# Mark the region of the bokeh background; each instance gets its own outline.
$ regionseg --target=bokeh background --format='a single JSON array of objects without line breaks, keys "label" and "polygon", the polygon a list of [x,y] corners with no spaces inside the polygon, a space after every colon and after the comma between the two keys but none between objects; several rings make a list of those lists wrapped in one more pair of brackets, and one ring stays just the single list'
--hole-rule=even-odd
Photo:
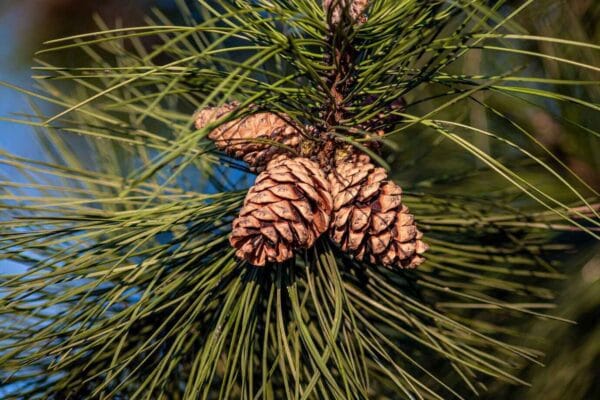
[{"label": "bokeh background", "polygon": [[[568,255],[567,279],[556,285],[558,307],[554,313],[575,321],[577,325],[536,320],[522,327],[524,333],[538,340],[537,345],[546,351],[545,368],[537,366],[526,367],[521,376],[533,385],[529,388],[496,384],[483,397],[493,399],[596,399],[600,392],[600,257],[596,243],[582,236],[580,251]],[[174,21],[178,20],[178,0],[0,0],[0,81],[30,89],[35,87],[31,67],[36,54],[46,40],[68,35],[97,30],[98,17],[111,26],[131,26],[144,24],[146,16],[158,9]],[[596,190],[600,190],[600,150],[597,139],[577,129],[559,123],[562,116],[596,129],[600,126],[599,116],[568,104],[550,102],[544,105],[546,110],[536,107],[512,109],[510,104],[495,104],[497,108],[506,109],[515,120],[527,127],[564,162]],[[518,23],[532,35],[544,35],[600,44],[600,2],[596,0],[541,0],[518,18]],[[44,160],[44,153],[30,127],[0,120],[0,151],[40,160]],[[550,78],[576,79],[600,81],[598,73],[569,67],[549,59],[529,65],[538,75]],[[6,86],[0,86],[0,117],[17,118],[28,110],[28,99]],[[560,87],[563,94],[598,103],[600,99],[600,85]],[[420,173],[435,175],[437,170],[473,168],[472,161],[444,154],[442,159],[453,160],[445,165],[424,167]],[[476,178],[454,183],[456,191],[481,190],[481,184],[493,185],[493,178]],[[511,60],[483,60],[475,51],[463,66],[475,74],[482,65]],[[600,66],[599,53],[578,50],[577,56],[591,65]],[[564,49],[539,42],[536,48],[548,54],[568,57]],[[58,64],[77,64],[76,55],[65,52],[54,56]],[[471,118],[484,125],[489,115],[472,110]],[[14,271],[20,267],[0,261],[0,272]],[[430,151],[446,152],[445,147]],[[407,147],[404,151],[419,151]]]}]

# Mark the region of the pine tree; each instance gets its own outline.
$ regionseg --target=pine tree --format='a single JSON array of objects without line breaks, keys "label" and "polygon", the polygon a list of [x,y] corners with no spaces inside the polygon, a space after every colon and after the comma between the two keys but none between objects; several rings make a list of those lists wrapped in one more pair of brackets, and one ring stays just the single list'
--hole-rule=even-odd
[{"label": "pine tree", "polygon": [[[53,40],[40,53],[38,91],[19,90],[31,98],[32,113],[19,120],[36,129],[50,159],[37,161],[2,152],[0,161],[11,170],[0,199],[2,257],[26,267],[22,273],[0,276],[0,375],[6,399],[130,399],[388,399],[471,399],[496,381],[525,385],[516,368],[523,363],[540,363],[541,352],[525,346],[518,325],[526,319],[562,319],[545,311],[553,306],[552,285],[560,279],[563,254],[577,250],[580,237],[600,239],[599,194],[545,147],[518,118],[519,108],[572,102],[589,115],[586,121],[555,117],[597,140],[593,122],[599,107],[586,92],[570,96],[561,88],[595,82],[585,74],[599,68],[578,58],[572,48],[598,53],[598,45],[563,39],[528,35],[518,23],[519,14],[539,3],[533,0],[485,2],[432,0],[319,1],[315,0],[200,0],[194,9],[181,2],[183,24],[173,23],[158,11],[146,27],[110,29],[100,21],[100,32]],[[576,78],[546,78],[525,65],[543,59],[576,68]],[[50,65],[43,54],[77,50],[86,67]],[[495,67],[472,72],[470,55],[501,59]],[[527,45],[538,41],[563,46],[565,56],[542,53]],[[465,191],[462,182],[476,178],[487,186]],[[469,110],[484,114],[492,123],[481,125]]]}]

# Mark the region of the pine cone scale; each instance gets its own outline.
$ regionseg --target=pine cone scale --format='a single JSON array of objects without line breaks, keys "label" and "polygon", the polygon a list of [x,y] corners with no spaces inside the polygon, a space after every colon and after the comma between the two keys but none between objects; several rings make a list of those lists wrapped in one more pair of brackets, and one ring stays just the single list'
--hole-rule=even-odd
[{"label": "pine cone scale", "polygon": [[351,212],[351,208],[345,208],[335,212],[334,218],[333,227],[337,229],[344,229],[345,226],[350,216]]},{"label": "pine cone scale", "polygon": [[359,230],[363,230],[368,227],[369,220],[371,213],[371,207],[361,207],[355,208],[352,212],[351,229],[355,231]]},{"label": "pine cone scale", "polygon": [[276,221],[280,218],[279,216],[272,206],[268,206],[270,207],[256,207],[255,211],[254,209],[253,211],[253,215],[258,219],[261,221],[266,222]]},{"label": "pine cone scale", "polygon": [[300,201],[302,202],[296,202],[292,205],[295,209],[305,221],[311,221],[313,218],[313,213],[309,204],[305,201]]},{"label": "pine cone scale", "polygon": [[276,220],[280,219],[287,220],[293,222],[297,222],[301,220],[297,213],[287,201],[278,201],[266,207],[276,216]]},{"label": "pine cone scale", "polygon": [[372,252],[376,255],[383,253],[387,249],[387,245],[391,238],[391,233],[387,232],[380,236],[371,236],[369,239]]},{"label": "pine cone scale", "polygon": [[300,200],[301,196],[292,184],[281,184],[274,187],[266,189],[275,196],[281,198],[288,200]]},{"label": "pine cone scale", "polygon": [[258,204],[269,204],[278,201],[279,197],[274,194],[269,190],[266,190],[261,192],[257,192],[256,196],[254,198],[254,202]]},{"label": "pine cone scale", "polygon": [[294,238],[291,228],[289,223],[281,221],[277,221],[273,225],[279,234],[284,240],[288,242],[292,242]]}]

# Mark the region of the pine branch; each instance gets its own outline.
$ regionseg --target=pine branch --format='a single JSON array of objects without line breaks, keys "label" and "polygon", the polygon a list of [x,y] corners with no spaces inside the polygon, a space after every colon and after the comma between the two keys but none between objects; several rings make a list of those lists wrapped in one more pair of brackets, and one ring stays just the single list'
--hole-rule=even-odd
[{"label": "pine branch", "polygon": [[[523,1],[514,9],[499,0],[489,7],[469,1],[372,1],[358,22],[350,8],[342,9],[336,22],[334,14],[313,0],[199,1],[197,10],[181,9],[190,25],[178,27],[157,11],[145,27],[110,29],[100,20],[100,32],[53,40],[40,53],[76,51],[86,67],[54,66],[40,59],[36,71],[39,90],[12,89],[29,97],[32,111],[10,119],[34,128],[49,157],[36,161],[0,151],[1,258],[19,264],[20,272],[0,275],[0,387],[4,398],[171,398],[175,399],[266,398],[470,398],[483,392],[492,380],[527,385],[518,368],[523,363],[540,363],[541,353],[529,345],[518,325],[534,318],[564,320],[552,314],[555,283],[564,278],[563,256],[578,251],[578,239],[600,237],[598,191],[580,179],[515,116],[515,104],[567,105],[597,116],[596,101],[562,89],[592,87],[594,79],[548,78],[515,66],[549,60],[577,70],[595,71],[594,65],[566,54],[550,55],[525,47],[528,42],[541,41],[592,52],[600,50],[593,44],[525,34],[516,19],[533,1]],[[257,110],[288,116],[295,124],[330,133],[330,143],[346,142],[391,166],[391,176],[404,186],[403,202],[410,206],[431,246],[426,262],[413,272],[352,259],[325,236],[289,261],[257,269],[236,258],[227,238],[253,176],[247,166],[216,149],[208,139],[210,131]],[[196,130],[192,115],[196,109],[239,101],[237,112]],[[465,55],[473,48],[498,65],[484,62],[477,75],[464,72]],[[570,129],[597,141],[593,120],[568,116]],[[490,117],[488,127],[473,126],[463,112],[469,107],[482,107]],[[490,152],[477,148],[473,136],[489,138]],[[373,148],[380,143],[389,144],[379,156]],[[475,179],[480,187],[466,186]]]}]

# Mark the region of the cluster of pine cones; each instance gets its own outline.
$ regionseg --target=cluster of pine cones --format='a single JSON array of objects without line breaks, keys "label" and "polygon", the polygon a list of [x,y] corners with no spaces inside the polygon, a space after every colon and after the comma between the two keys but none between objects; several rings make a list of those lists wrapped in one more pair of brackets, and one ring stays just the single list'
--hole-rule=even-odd
[{"label": "cluster of pine cones", "polygon": [[408,209],[402,202],[402,189],[389,179],[385,170],[374,165],[365,154],[359,153],[351,146],[338,143],[324,132],[308,127],[300,128],[286,117],[269,112],[256,112],[236,118],[231,117],[239,104],[234,103],[200,110],[195,117],[196,128],[201,129],[222,119],[230,121],[218,126],[209,133],[217,148],[248,163],[253,170],[259,173],[254,185],[248,192],[239,216],[234,220],[230,243],[237,250],[236,255],[256,266],[282,262],[292,258],[297,251],[311,247],[321,235],[327,233],[340,249],[357,259],[391,267],[414,268],[424,262],[423,253],[428,249]]},{"label": "cluster of pine cones", "polygon": [[[422,235],[407,207],[402,205],[402,189],[389,179],[385,170],[374,165],[366,154],[359,152],[351,145],[341,142],[325,127],[299,126],[287,116],[258,110],[252,106],[248,115],[237,114],[239,104],[234,103],[200,110],[195,117],[196,128],[202,129],[210,125],[218,126],[208,134],[219,149],[248,163],[251,169],[259,173],[254,186],[249,190],[239,216],[234,220],[230,243],[237,250],[235,255],[256,266],[282,262],[292,258],[297,251],[311,247],[321,235],[326,233],[342,250],[358,260],[399,268],[415,268],[424,261],[423,255],[428,247],[422,240]],[[369,0],[322,0],[324,9],[338,66],[350,62],[351,47],[334,40],[339,27],[358,26],[366,22]],[[341,98],[346,85],[350,83],[348,68],[338,68],[328,80],[332,90],[332,98]],[[391,122],[389,115],[380,115],[372,119],[370,126],[359,126],[359,130],[375,132],[381,117]],[[336,125],[340,104],[335,104],[328,114],[335,117],[332,125]],[[391,110],[403,108],[403,99],[399,100],[390,105]],[[377,142],[371,142],[370,149],[378,152]]]}]

